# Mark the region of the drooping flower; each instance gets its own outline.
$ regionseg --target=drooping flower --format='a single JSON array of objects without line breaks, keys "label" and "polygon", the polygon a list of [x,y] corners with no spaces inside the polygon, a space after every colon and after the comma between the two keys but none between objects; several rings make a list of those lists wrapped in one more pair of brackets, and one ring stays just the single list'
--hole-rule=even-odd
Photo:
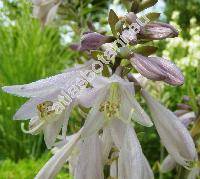
[{"label": "drooping flower", "polygon": [[180,68],[177,68],[175,64],[168,60],[158,57],[146,57],[138,54],[134,54],[132,58],[130,60],[132,64],[140,74],[141,74],[147,78],[153,80],[159,81],[163,81],[169,84],[177,86],[178,85],[182,85],[184,82],[184,77],[179,69]]},{"label": "drooping flower", "polygon": [[186,128],[174,114],[163,106],[158,102],[151,97],[146,91],[142,90],[142,94],[146,101],[149,108],[151,112],[152,118],[159,135],[160,135],[162,142],[170,155],[176,162],[185,167],[188,167],[189,164],[187,162],[193,161],[197,160],[197,155],[194,143],[191,137],[189,132]]},{"label": "drooping flower", "polygon": [[[195,120],[196,116],[194,112],[189,111],[185,110],[179,110],[181,109],[177,110],[174,113],[178,118],[182,124],[186,127],[190,126],[188,125],[190,124]],[[161,172],[165,173],[170,171],[176,167],[177,163],[173,158],[172,156],[168,155],[163,161],[161,165],[161,169],[160,167]]]},{"label": "drooping flower", "polygon": [[44,25],[48,24],[49,23],[54,19],[59,6],[60,6],[60,5],[62,1],[60,0],[32,0],[34,8],[33,9],[33,16],[39,19],[40,19],[41,23]]}]

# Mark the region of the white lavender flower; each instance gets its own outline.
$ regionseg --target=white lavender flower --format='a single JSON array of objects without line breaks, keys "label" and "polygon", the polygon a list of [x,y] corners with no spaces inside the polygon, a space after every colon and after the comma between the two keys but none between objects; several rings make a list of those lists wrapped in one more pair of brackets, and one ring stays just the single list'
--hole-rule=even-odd
[{"label": "white lavender flower", "polygon": [[145,99],[146,100],[151,112],[152,118],[159,135],[160,135],[162,142],[171,156],[176,162],[185,167],[189,167],[189,166],[188,162],[197,160],[197,155],[194,143],[192,137],[191,137],[189,132],[186,128],[174,114],[163,106],[158,102],[151,97],[146,91],[142,90],[142,93]]},{"label": "white lavender flower", "polygon": [[134,89],[133,84],[126,81],[116,75],[109,78],[101,77],[97,77],[92,83],[93,89],[87,91],[87,96],[83,92],[82,94],[80,102],[87,107],[93,107],[89,113],[85,124],[83,130],[83,135],[88,136],[95,131],[97,131],[114,119],[119,119],[126,123],[129,123],[131,119],[143,125],[149,127],[153,125],[149,117],[141,107],[134,97]]}]

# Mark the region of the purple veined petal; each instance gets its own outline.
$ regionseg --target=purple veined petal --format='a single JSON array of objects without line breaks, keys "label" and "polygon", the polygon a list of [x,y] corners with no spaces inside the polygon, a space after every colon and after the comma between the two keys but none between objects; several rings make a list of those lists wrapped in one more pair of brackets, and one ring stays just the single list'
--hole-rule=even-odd
[{"label": "purple veined petal", "polygon": [[141,38],[153,40],[157,40],[161,39],[177,37],[178,36],[178,32],[172,25],[164,23],[156,22],[152,22],[150,23],[149,23],[143,27],[142,27],[140,32]]},{"label": "purple veined petal", "polygon": [[44,96],[50,93],[52,93],[59,89],[69,86],[70,86],[72,79],[73,78],[77,75],[77,72],[71,71],[73,72],[59,74],[45,79],[38,80],[38,81],[27,84],[21,85],[5,86],[2,88],[5,92],[19,96],[26,97],[39,97]]},{"label": "purple veined petal", "polygon": [[81,135],[81,131],[83,130],[79,130],[79,132],[66,144],[49,160],[39,172],[36,176],[35,179],[53,178],[56,176],[56,175],[60,170],[66,161],[69,157],[75,146],[79,140]]},{"label": "purple veined petal", "polygon": [[94,32],[89,32],[91,33],[84,34],[82,37],[81,42],[81,46],[80,50],[94,50],[99,48],[100,47],[105,43],[110,42],[111,37],[107,36]]},{"label": "purple veined petal", "polygon": [[131,60],[131,64],[135,67],[138,72],[147,78],[153,80],[164,80],[166,77],[166,75],[162,69],[159,69],[157,63],[154,63],[156,62],[150,60],[149,57],[146,57],[138,54],[134,54],[134,55],[135,56],[130,59]]},{"label": "purple veined petal", "polygon": [[104,178],[103,169],[103,164],[102,145],[101,140],[100,140],[98,135],[96,134],[94,134],[85,139],[81,142],[79,158],[78,157],[77,165],[75,171],[75,178],[78,179],[102,179]]},{"label": "purple veined petal", "polygon": [[169,154],[163,161],[160,168],[161,172],[166,173],[172,170],[176,167],[176,162]]},{"label": "purple veined petal", "polygon": [[180,70],[175,64],[168,60],[158,57],[146,57],[138,54],[134,54],[134,57],[131,58],[131,62],[138,72],[147,78],[152,80],[163,81],[174,86],[181,85],[184,83],[184,77],[181,72]]},{"label": "purple veined petal", "polygon": [[134,96],[132,96],[132,94],[128,92],[128,90],[123,87],[121,87],[121,98],[120,113],[124,120],[128,122],[132,119],[138,123],[144,126],[151,127],[153,124],[150,119],[149,117],[136,100]]},{"label": "purple veined petal", "polygon": [[192,137],[191,137],[189,132],[176,116],[170,111],[163,106],[158,102],[153,99],[145,90],[142,90],[142,94],[146,101],[149,108],[156,128],[161,139],[169,154],[173,157],[176,162],[185,167],[189,167],[187,165],[187,161],[193,161],[197,159],[197,155],[194,143]]}]

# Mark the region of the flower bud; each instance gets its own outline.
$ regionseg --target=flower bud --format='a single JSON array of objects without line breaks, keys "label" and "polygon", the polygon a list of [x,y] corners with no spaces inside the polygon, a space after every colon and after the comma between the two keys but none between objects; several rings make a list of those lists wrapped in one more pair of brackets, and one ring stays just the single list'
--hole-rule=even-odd
[{"label": "flower bud", "polygon": [[134,55],[135,56],[130,59],[132,64],[140,74],[141,74],[147,78],[153,80],[159,81],[163,81],[167,83],[175,86],[180,85],[182,85],[184,81],[184,78],[181,72],[177,66],[176,68],[176,65],[170,61],[159,57],[146,57],[138,54],[134,54]]},{"label": "flower bud", "polygon": [[111,42],[112,41],[112,37],[103,35],[95,32],[91,32],[84,34],[82,37],[81,44],[81,48],[79,49],[84,50],[94,50],[98,48],[105,43]]},{"label": "flower bud", "polygon": [[141,29],[140,34],[142,39],[158,40],[161,39],[177,37],[178,36],[178,32],[172,25],[164,23],[157,22],[153,22],[148,24],[142,28]]}]

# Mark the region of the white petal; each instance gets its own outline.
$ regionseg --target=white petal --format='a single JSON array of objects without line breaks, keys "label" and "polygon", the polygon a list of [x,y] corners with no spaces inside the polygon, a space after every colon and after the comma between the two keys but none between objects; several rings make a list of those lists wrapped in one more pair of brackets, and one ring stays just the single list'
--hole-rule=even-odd
[{"label": "white petal", "polygon": [[65,73],[54,76],[44,79],[33,82],[29,84],[22,85],[6,86],[2,88],[5,92],[16,95],[24,97],[39,97],[43,95],[43,96],[55,91],[61,88],[65,88],[69,86],[71,83],[72,77],[73,79],[76,74],[75,72],[71,72],[69,73]]},{"label": "white petal", "polygon": [[161,172],[165,173],[170,171],[175,168],[176,164],[176,162],[169,154],[164,160],[161,165],[161,170],[160,168]]},{"label": "white petal", "polygon": [[14,116],[14,119],[29,119],[38,115],[37,106],[39,104],[43,103],[45,101],[55,101],[55,100],[57,97],[59,93],[60,92],[57,92],[53,93],[44,97],[36,98],[32,98],[22,105],[18,110]]},{"label": "white petal", "polygon": [[108,89],[106,88],[104,88],[98,95],[96,100],[94,104],[94,106],[90,111],[88,115],[85,123],[83,128],[82,137],[86,137],[91,135],[92,134],[98,132],[104,125],[106,121],[104,117],[104,113],[99,111],[100,105],[105,99],[106,96],[108,92]]},{"label": "white petal", "polygon": [[122,149],[120,148],[123,146],[124,136],[126,132],[126,127],[125,122],[124,124],[121,120],[115,119],[111,121],[110,125],[111,135],[113,139],[114,143],[117,147],[118,149]]},{"label": "white petal", "polygon": [[53,179],[60,170],[66,161],[69,157],[74,147],[78,141],[80,137],[81,133],[81,129],[73,138],[71,141],[70,141],[53,156],[45,165],[39,172],[35,178],[36,179]]},{"label": "white petal", "polygon": [[113,141],[112,140],[110,128],[106,127],[108,128],[104,128],[102,137],[103,149],[103,159],[104,157],[103,161],[106,162],[108,158],[110,152],[113,145]]},{"label": "white petal", "polygon": [[190,171],[188,176],[187,179],[198,179],[198,178],[200,175],[200,168],[198,167],[193,168],[191,171]]},{"label": "white petal", "polygon": [[51,22],[55,17],[57,11],[60,4],[61,3],[58,3],[55,5],[50,9],[46,19],[45,24],[47,24]]},{"label": "white petal", "polygon": [[142,179],[154,179],[154,175],[152,170],[145,156],[143,154],[143,175]]},{"label": "white petal", "polygon": [[93,107],[97,97],[99,95],[100,89],[92,88],[86,88],[86,89],[81,91],[80,94],[77,99],[78,99],[78,103],[79,103],[83,106],[89,108],[89,107]]},{"label": "white petal", "polygon": [[134,130],[131,126],[127,125],[125,137],[124,135],[124,141],[122,149],[120,151],[119,158],[120,164],[119,175],[119,179],[131,179],[135,178],[139,179],[143,179],[143,164],[144,164],[143,160],[144,160],[142,151],[141,147],[137,138]]},{"label": "white petal", "polygon": [[136,100],[134,96],[131,95],[125,88],[121,88],[121,104],[120,109],[122,117],[123,115],[124,120],[130,120],[132,117],[134,121],[135,121],[142,125],[149,127],[151,127],[153,124],[150,119],[149,117]]},{"label": "white petal", "polygon": [[157,130],[161,138],[162,142],[165,146],[170,155],[175,159],[177,163],[186,167],[187,165],[186,161],[196,160],[197,156],[194,143],[188,131],[180,121],[174,114],[159,103],[152,98],[147,92],[143,90],[142,93],[149,107]]},{"label": "white petal", "polygon": [[101,141],[98,136],[97,134],[93,134],[93,135],[89,137],[83,141],[82,142],[80,149],[80,155],[77,164],[75,172],[75,178],[78,179],[103,179],[103,165],[102,146]]},{"label": "white petal", "polygon": [[61,114],[57,120],[49,123],[45,125],[43,132],[44,132],[44,138],[47,148],[50,149],[53,145],[55,143],[56,139],[60,132],[63,125],[64,117],[65,117],[64,113],[66,112],[63,112],[63,114]]}]

